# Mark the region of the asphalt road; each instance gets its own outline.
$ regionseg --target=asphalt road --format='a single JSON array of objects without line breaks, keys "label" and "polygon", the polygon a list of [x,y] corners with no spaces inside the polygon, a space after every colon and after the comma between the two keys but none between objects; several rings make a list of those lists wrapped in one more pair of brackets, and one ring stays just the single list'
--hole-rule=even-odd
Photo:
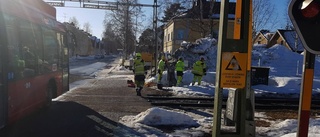
[{"label": "asphalt road", "polygon": [[[109,70],[103,70],[100,75],[103,77],[89,79],[89,82],[82,87],[72,90],[61,96],[53,102],[53,105],[49,108],[37,111],[14,124],[5,128],[0,131],[0,137],[95,137],[118,136],[125,136],[124,133],[117,132],[119,128],[133,131],[117,122],[122,116],[129,115],[136,115],[150,108],[151,106],[147,100],[141,97],[136,95],[134,88],[128,87],[126,82],[127,76],[132,74],[127,72],[121,73],[114,73]],[[152,93],[157,92],[156,90],[148,89],[143,89],[142,96]],[[111,76],[117,76],[115,77],[109,77]]]}]

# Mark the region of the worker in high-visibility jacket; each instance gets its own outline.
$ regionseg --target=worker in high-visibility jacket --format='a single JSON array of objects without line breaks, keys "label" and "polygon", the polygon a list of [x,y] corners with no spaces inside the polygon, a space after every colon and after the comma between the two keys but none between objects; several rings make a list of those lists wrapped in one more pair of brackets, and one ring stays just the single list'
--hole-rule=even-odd
[{"label": "worker in high-visibility jacket", "polygon": [[175,66],[175,68],[177,76],[177,82],[176,86],[180,86],[181,83],[183,78],[184,64],[183,58],[181,57],[180,56]]},{"label": "worker in high-visibility jacket", "polygon": [[166,61],[164,55],[162,58],[158,63],[158,84],[161,84],[161,81],[164,69],[165,69]]},{"label": "worker in high-visibility jacket", "polygon": [[192,85],[194,85],[197,80],[198,84],[199,86],[201,83],[201,82],[203,75],[206,75],[206,65],[204,61],[205,61],[204,57],[203,56],[199,58],[201,59],[197,61],[193,64],[192,74],[193,72],[194,76],[194,79],[193,77]]},{"label": "worker in high-visibility jacket", "polygon": [[133,72],[134,70],[134,76],[136,92],[138,96],[141,96],[141,91],[143,88],[145,81],[145,72],[146,74],[145,69],[146,71],[145,66],[144,60],[141,57],[141,53],[136,53],[136,58],[134,60],[134,67]]}]

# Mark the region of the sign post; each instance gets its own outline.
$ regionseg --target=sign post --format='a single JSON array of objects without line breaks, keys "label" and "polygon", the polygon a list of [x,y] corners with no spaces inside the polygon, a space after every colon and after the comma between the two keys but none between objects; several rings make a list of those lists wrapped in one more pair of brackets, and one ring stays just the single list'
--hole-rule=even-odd
[{"label": "sign post", "polygon": [[[234,30],[234,39],[227,39],[227,29],[229,5],[229,0],[221,0],[221,5],[219,29],[219,33],[217,55],[216,82],[214,106],[214,113],[213,126],[212,137],[251,137],[255,136],[254,111],[254,95],[251,90],[250,79],[251,81],[251,63],[252,31],[252,0],[237,0],[236,6],[236,10]],[[237,94],[235,101],[232,103],[237,103],[237,107],[234,113],[236,114],[234,119],[236,132],[224,131],[221,128],[222,100],[223,96],[223,88],[235,88],[235,91]]]}]

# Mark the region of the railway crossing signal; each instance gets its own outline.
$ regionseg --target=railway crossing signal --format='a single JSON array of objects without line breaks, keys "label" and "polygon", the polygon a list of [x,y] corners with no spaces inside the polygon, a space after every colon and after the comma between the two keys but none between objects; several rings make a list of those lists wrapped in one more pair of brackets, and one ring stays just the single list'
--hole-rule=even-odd
[{"label": "railway crossing signal", "polygon": [[314,72],[315,54],[320,54],[320,45],[318,45],[318,40],[320,39],[320,35],[316,34],[320,32],[320,0],[292,0],[289,6],[289,15],[292,22],[302,42],[305,49],[304,58],[304,68],[301,87],[300,95],[300,99],[298,120],[298,124],[297,137],[308,137],[308,132],[310,113],[312,96],[312,92]]},{"label": "railway crossing signal", "polygon": [[289,6],[289,16],[297,32],[297,33],[301,40],[305,49],[311,53],[314,54],[320,54],[320,46],[319,42],[320,36],[318,33],[320,32],[320,0],[292,0]]}]

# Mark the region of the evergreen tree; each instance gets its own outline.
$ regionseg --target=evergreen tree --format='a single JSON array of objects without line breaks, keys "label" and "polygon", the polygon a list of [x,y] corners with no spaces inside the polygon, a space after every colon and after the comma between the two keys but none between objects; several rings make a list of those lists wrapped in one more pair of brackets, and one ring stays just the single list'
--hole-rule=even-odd
[{"label": "evergreen tree", "polygon": [[174,3],[172,4],[167,8],[166,9],[164,12],[164,15],[160,21],[164,23],[168,22],[168,21],[174,17],[179,15],[182,14],[185,9],[186,8],[182,7],[180,3]]},{"label": "evergreen tree", "polygon": [[154,47],[153,36],[154,34],[152,29],[148,28],[149,29],[144,30],[139,38],[139,42],[137,51],[140,52],[147,52],[154,51]]}]

